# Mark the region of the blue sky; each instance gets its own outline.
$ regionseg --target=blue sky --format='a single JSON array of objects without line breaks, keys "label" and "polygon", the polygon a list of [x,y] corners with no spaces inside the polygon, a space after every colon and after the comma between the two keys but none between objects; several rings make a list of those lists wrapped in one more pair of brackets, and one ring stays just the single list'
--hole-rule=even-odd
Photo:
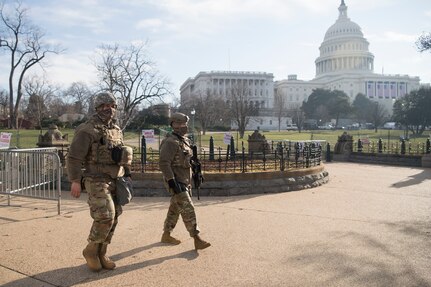
[{"label": "blue sky", "polygon": [[[21,0],[28,9],[31,20],[46,32],[45,40],[62,46],[66,51],[60,55],[51,55],[47,60],[46,78],[51,82],[67,86],[73,82],[81,81],[92,85],[96,77],[92,60],[96,48],[102,44],[118,43],[127,46],[134,41],[148,41],[150,57],[157,65],[161,73],[171,80],[173,93],[178,97],[181,84],[201,71],[223,70],[240,71],[256,71],[273,73],[275,80],[286,79],[288,74],[297,74],[299,79],[310,80],[316,75],[314,61],[319,55],[319,47],[327,30],[337,19],[340,0],[114,0]],[[422,31],[431,32],[431,4],[429,0],[345,0],[349,18],[361,27],[365,37],[370,43],[370,50],[375,56],[374,65],[376,73],[395,74],[407,74],[420,77],[423,84],[431,82],[431,52],[418,53],[414,43]],[[4,58],[0,53],[0,88],[6,88],[8,68]],[[12,0],[6,0],[5,4],[11,4]]]}]

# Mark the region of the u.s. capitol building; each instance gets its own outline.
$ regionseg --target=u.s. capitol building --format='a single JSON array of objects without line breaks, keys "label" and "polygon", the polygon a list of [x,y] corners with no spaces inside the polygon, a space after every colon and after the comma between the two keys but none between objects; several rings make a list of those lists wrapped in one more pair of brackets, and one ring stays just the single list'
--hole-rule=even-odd
[{"label": "u.s. capitol building", "polygon": [[[307,100],[313,89],[320,88],[334,90],[340,90],[346,93],[352,102],[359,93],[366,95],[369,99],[381,103],[391,114],[394,101],[420,87],[420,78],[406,75],[391,75],[374,73],[374,56],[369,50],[369,43],[364,36],[359,25],[349,19],[347,13],[347,7],[343,0],[338,8],[339,14],[338,19],[326,32],[322,43],[319,48],[321,54],[315,61],[315,78],[308,81],[298,79],[296,75],[288,75],[287,79],[274,82],[273,73],[257,72],[214,71],[208,72],[200,72],[193,78],[187,79],[180,88],[181,104],[192,101],[194,95],[209,89],[213,93],[226,97],[233,84],[240,82],[249,85],[250,93],[248,100],[252,102],[260,109],[269,110],[273,109],[276,102],[274,95],[283,96],[286,109],[301,106],[303,101]],[[251,121],[247,129],[254,129],[258,127],[262,129],[278,129],[278,118],[270,115],[266,111],[265,115]]]}]

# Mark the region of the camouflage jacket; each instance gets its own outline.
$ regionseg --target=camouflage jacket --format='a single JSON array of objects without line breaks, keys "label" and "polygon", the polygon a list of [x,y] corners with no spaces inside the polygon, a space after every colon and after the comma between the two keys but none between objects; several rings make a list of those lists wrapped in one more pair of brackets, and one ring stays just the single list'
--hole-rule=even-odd
[{"label": "camouflage jacket", "polygon": [[82,176],[91,176],[95,177],[104,176],[108,176],[114,178],[120,177],[124,175],[125,171],[124,169],[125,165],[120,165],[112,159],[112,147],[123,147],[123,135],[120,128],[112,122],[105,125],[95,113],[91,119],[81,125],[77,128],[67,156],[67,167],[68,177],[70,181],[76,181],[80,180]]},{"label": "camouflage jacket", "polygon": [[162,141],[160,148],[160,156],[159,167],[163,174],[165,181],[167,181],[174,178],[177,181],[189,185],[191,181],[191,171],[190,158],[192,157],[192,153],[191,144],[188,138],[184,137],[174,134],[168,134]]}]

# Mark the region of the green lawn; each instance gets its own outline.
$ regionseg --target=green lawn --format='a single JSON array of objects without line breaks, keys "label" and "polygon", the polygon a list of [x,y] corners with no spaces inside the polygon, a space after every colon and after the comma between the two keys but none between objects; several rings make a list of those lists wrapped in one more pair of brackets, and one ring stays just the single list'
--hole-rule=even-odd
[{"label": "green lawn", "polygon": [[[0,132],[12,133],[12,136],[10,145],[11,147],[26,148],[32,148],[37,147],[37,143],[39,139],[39,135],[42,135],[46,133],[47,129],[39,130],[30,130],[22,129],[18,130],[0,129]],[[75,129],[60,129],[61,133],[64,135],[68,134],[68,140],[70,143],[73,139]],[[125,139],[139,138],[139,134],[132,132],[125,132]]]},{"label": "green lawn", "polygon": [[[316,130],[312,131],[304,131],[300,133],[296,131],[261,131],[267,140],[276,142],[282,140],[300,141],[307,140],[324,140],[330,143],[333,148],[338,138],[344,131],[342,130],[329,131],[325,130]],[[46,132],[46,130],[9,130],[5,129],[0,131],[12,133],[11,146],[22,148],[32,148],[37,147],[38,137]],[[347,130],[346,132],[351,135],[356,142],[360,138],[367,138],[371,141],[378,141],[379,138],[386,142],[391,141],[399,141],[400,136],[405,133],[401,130],[379,130],[376,132],[373,130]],[[207,132],[206,135],[201,135],[201,137],[196,137],[203,147],[208,147],[211,135],[214,140],[214,147],[225,149],[227,145],[223,142],[224,132]],[[234,138],[236,147],[240,150],[243,142],[247,151],[248,146],[247,143],[248,137],[254,131],[247,131],[243,139],[240,139],[236,131],[232,131],[231,134]],[[131,132],[125,131],[125,140],[136,139],[137,143],[141,134],[135,132]],[[422,136],[409,139],[412,142],[425,142],[430,135],[430,131],[426,131]],[[71,143],[75,131],[71,129],[60,129],[63,135],[68,134],[68,139]]]},{"label": "green lawn", "polygon": [[[261,132],[267,140],[276,142],[283,140],[297,141],[312,140],[323,140],[330,143],[333,148],[339,136],[343,134],[343,130],[319,130],[307,131],[309,130],[300,132],[294,131],[273,131]],[[367,138],[371,141],[377,142],[380,138],[385,142],[399,141],[400,137],[404,135],[404,131],[400,130],[379,130],[376,132],[373,130],[346,130],[347,133],[353,136],[354,141],[361,139]],[[226,144],[223,141],[224,133],[209,133],[205,135],[202,135],[200,140],[202,144],[201,145],[205,147],[209,146],[209,139],[211,135],[214,140],[214,144],[215,148],[220,147],[225,148]],[[247,148],[247,144],[248,136],[254,132],[252,131],[247,131],[243,139],[239,138],[236,131],[230,133],[234,138],[236,147],[238,148],[238,141],[240,150],[243,141],[245,147]],[[409,139],[412,143],[417,142],[425,142],[430,135],[429,130],[421,136]]]}]

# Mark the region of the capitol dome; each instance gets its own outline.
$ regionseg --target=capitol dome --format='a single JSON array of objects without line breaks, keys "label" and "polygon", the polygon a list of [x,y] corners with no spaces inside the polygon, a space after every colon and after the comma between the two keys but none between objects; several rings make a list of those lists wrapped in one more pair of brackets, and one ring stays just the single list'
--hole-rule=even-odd
[{"label": "capitol dome", "polygon": [[324,41],[328,41],[328,40],[340,37],[346,37],[346,36],[350,37],[352,36],[363,37],[363,34],[359,25],[352,21],[348,18],[346,17],[342,17],[337,20],[336,23],[331,26],[327,31],[325,35]]},{"label": "capitol dome", "polygon": [[373,54],[369,52],[369,42],[365,39],[363,34],[359,25],[352,21],[347,16],[347,7],[344,0],[342,0],[339,9],[339,16],[335,23],[330,27],[325,34],[324,40],[319,48],[320,52],[320,56],[315,60],[316,68],[316,78],[327,76],[333,76],[342,73],[372,73],[374,68],[373,64],[374,58]]}]

